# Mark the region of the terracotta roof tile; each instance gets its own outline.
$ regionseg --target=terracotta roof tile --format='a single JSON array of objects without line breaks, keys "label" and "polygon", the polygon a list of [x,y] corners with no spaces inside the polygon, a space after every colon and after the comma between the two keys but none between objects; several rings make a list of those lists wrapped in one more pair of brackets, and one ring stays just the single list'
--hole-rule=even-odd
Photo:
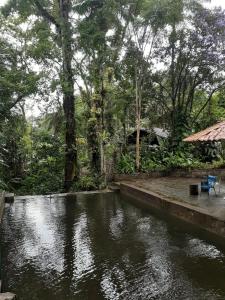
[{"label": "terracotta roof tile", "polygon": [[214,141],[225,140],[225,121],[223,121],[221,122],[216,124],[212,126],[207,128],[204,130],[194,134],[184,139],[183,141],[188,142],[207,141]]}]

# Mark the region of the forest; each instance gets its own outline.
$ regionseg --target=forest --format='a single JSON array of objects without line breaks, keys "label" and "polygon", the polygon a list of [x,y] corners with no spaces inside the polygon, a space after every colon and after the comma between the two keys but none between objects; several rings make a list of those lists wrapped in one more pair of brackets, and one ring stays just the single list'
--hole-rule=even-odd
[{"label": "forest", "polygon": [[[179,168],[183,169],[217,167],[225,165],[222,148],[220,144],[194,145],[182,142],[184,137],[224,119],[225,113],[225,13],[221,8],[207,9],[203,1],[190,0],[14,0],[9,0],[1,9],[0,18],[0,189],[12,191],[18,194],[43,194],[70,191],[104,189],[115,173],[128,174],[141,172],[164,171]],[[150,146],[140,134],[147,131],[151,137],[153,128],[159,128],[169,134],[156,146]],[[129,137],[133,133],[135,142],[129,144]]]}]

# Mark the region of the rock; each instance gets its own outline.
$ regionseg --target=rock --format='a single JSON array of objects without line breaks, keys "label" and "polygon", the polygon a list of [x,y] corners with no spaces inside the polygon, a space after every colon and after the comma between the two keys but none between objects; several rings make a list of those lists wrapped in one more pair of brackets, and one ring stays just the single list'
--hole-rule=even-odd
[{"label": "rock", "polygon": [[16,300],[16,295],[12,293],[6,292],[8,293],[0,293],[0,300]]}]

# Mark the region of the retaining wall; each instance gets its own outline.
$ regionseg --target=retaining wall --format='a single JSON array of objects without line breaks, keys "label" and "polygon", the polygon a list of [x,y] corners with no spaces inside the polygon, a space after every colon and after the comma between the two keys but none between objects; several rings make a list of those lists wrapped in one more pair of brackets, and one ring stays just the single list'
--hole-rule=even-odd
[{"label": "retaining wall", "polygon": [[[0,258],[0,300],[16,300],[16,295],[12,293],[6,292],[8,293],[1,293],[1,279],[2,281],[1,274],[1,256]],[[0,226],[1,224],[1,223],[3,215],[5,203],[5,194],[6,193],[2,192],[0,194]],[[0,246],[1,248],[1,244]],[[0,252],[1,254],[1,250]]]},{"label": "retaining wall", "polygon": [[189,223],[196,225],[201,228],[220,237],[225,238],[225,220],[217,218],[209,213],[206,209],[192,206],[186,203],[182,203],[177,201],[168,199],[158,195],[153,192],[148,191],[130,184],[120,183],[120,193],[126,195],[131,198],[134,202],[142,204],[150,208],[156,209]]},{"label": "retaining wall", "polygon": [[218,176],[222,178],[223,179],[225,179],[225,170],[224,168],[222,169],[203,169],[189,170],[191,171],[178,169],[170,171],[153,171],[149,173],[145,173],[127,174],[114,174],[114,181],[118,181],[138,179],[142,179],[155,178],[168,176],[177,177],[182,177],[193,178],[207,176],[208,174]]}]

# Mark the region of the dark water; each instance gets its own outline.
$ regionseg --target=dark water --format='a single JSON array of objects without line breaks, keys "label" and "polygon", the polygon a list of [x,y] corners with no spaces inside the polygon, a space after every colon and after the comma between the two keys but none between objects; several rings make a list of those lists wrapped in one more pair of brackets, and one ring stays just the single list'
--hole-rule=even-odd
[{"label": "dark water", "polygon": [[177,224],[171,224],[122,200],[116,194],[80,197],[76,200],[52,199],[38,197],[26,200],[16,200],[14,204],[7,206],[3,222],[1,240],[4,283],[4,289],[15,292],[21,300],[37,300],[108,299],[144,299],[161,299],[165,300],[184,299],[225,299],[225,253],[212,244],[188,233]]}]

